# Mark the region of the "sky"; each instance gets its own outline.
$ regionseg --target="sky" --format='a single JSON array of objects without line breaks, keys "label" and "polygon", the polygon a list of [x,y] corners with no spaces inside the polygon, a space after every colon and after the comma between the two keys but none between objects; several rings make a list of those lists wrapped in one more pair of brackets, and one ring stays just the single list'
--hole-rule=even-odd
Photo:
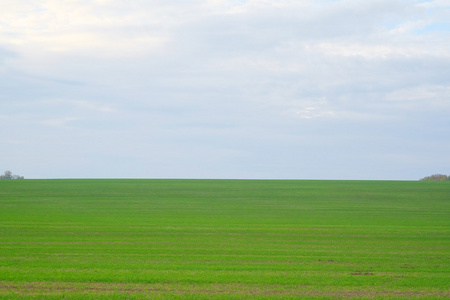
[{"label": "sky", "polygon": [[194,0],[188,1],[168,0],[1,0],[0,27],[0,171],[9,170],[26,178],[177,178],[415,180],[435,173],[450,174],[450,0]]}]

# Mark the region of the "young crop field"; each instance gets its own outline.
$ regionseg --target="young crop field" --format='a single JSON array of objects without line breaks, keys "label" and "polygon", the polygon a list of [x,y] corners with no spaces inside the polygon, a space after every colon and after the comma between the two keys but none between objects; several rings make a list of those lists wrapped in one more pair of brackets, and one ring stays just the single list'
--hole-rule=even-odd
[{"label": "young crop field", "polygon": [[450,299],[450,182],[350,181],[226,180],[178,180],[87,179],[83,180],[0,180],[0,299],[277,299]]}]

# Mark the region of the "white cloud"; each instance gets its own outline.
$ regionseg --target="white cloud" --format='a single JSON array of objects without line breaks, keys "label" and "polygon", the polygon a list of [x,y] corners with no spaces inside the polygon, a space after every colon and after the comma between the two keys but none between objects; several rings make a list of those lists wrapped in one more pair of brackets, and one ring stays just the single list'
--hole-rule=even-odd
[{"label": "white cloud", "polygon": [[450,8],[450,1],[448,0],[430,0],[428,1],[422,1],[424,2],[417,4],[420,6],[428,8]]},{"label": "white cloud", "polygon": [[332,117],[336,114],[332,111],[324,111],[321,109],[317,107],[306,107],[302,110],[300,110],[295,112],[300,118],[304,119],[308,119],[324,117]]},{"label": "white cloud", "polygon": [[[21,53],[25,58],[29,56],[39,59],[43,55],[71,54],[93,56],[97,58],[112,58],[160,53],[168,41],[168,37],[164,33],[163,19],[150,10],[143,10],[122,4],[118,1],[90,1],[76,2],[47,0],[41,2],[37,5],[26,1],[9,1],[0,13],[1,24],[0,33],[3,43]],[[128,8],[123,11],[124,6]]]},{"label": "white cloud", "polygon": [[450,114],[450,86],[427,86],[419,86],[396,90],[386,95],[386,100],[393,105],[401,106],[408,110],[426,112],[432,111]]},{"label": "white cloud", "polygon": [[88,110],[103,113],[112,113],[118,111],[111,105],[101,103],[97,103],[92,101],[81,100],[59,99],[53,99],[51,100],[44,100],[43,103],[44,105],[59,106],[68,106],[79,109],[84,110]]},{"label": "white cloud", "polygon": [[55,126],[60,127],[68,125],[70,123],[78,120],[78,118],[74,117],[62,117],[64,118],[49,119],[41,121],[42,124],[51,126]]},{"label": "white cloud", "polygon": [[450,54],[444,46],[445,45],[420,43],[419,41],[413,41],[409,44],[400,44],[393,41],[389,43],[380,43],[376,44],[369,42],[365,43],[347,42],[326,42],[320,43],[314,46],[310,47],[309,51],[322,53],[328,56],[339,56],[350,57],[354,56],[369,59],[376,59],[403,58],[427,56],[438,56],[442,58],[450,58]]}]

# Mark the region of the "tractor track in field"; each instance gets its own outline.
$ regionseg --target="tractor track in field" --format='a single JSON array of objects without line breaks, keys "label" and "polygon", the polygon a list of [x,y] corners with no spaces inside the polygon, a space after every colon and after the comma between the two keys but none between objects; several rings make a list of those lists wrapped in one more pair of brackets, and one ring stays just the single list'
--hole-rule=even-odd
[{"label": "tractor track in field", "polygon": [[0,281],[0,295],[36,296],[37,295],[47,296],[58,295],[65,293],[89,295],[134,295],[151,296],[152,294],[169,295],[211,295],[215,294],[220,295],[272,296],[326,296],[344,298],[376,298],[380,297],[411,298],[433,297],[440,298],[446,298],[450,297],[450,291],[424,291],[376,290],[324,290],[312,289],[306,286],[259,285],[231,284],[186,285],[184,284],[124,283],[84,282],[22,282]]}]

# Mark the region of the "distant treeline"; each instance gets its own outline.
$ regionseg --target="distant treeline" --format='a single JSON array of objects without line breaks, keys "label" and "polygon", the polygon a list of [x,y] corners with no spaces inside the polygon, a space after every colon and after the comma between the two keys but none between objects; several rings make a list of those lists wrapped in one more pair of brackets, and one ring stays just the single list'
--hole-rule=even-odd
[{"label": "distant treeline", "polygon": [[445,175],[441,174],[433,174],[435,175],[428,176],[420,179],[420,181],[446,181],[450,180],[450,176]]}]

